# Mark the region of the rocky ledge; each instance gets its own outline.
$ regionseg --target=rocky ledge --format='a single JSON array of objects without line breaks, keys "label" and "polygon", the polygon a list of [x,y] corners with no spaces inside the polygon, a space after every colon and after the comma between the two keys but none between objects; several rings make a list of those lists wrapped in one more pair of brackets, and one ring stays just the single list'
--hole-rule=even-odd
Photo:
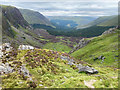
[{"label": "rocky ledge", "polygon": [[81,48],[82,48],[87,45],[90,41],[91,40],[85,40],[85,38],[81,39],[80,42],[68,53],[70,54],[80,49]]}]

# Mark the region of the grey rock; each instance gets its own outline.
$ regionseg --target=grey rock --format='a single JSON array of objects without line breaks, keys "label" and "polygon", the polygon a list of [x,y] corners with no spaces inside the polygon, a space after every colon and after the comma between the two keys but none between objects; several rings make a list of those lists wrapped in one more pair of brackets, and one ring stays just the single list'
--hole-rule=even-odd
[{"label": "grey rock", "polygon": [[44,86],[41,84],[39,84],[39,86]]},{"label": "grey rock", "polygon": [[95,74],[99,72],[95,69],[88,66],[84,66],[80,68],[79,69],[79,74],[81,72],[85,72],[91,74]]},{"label": "grey rock", "polygon": [[34,47],[29,45],[20,45],[18,49],[19,50],[25,50],[34,49]]},{"label": "grey rock", "polygon": [[29,72],[25,67],[25,65],[23,65],[22,67],[21,65],[20,72],[23,72],[24,76],[26,76],[30,77]]},{"label": "grey rock", "polygon": [[68,79],[66,78],[68,77],[64,76],[65,79]]},{"label": "grey rock", "polygon": [[103,58],[102,54],[101,56],[98,57],[99,60]]},{"label": "grey rock", "polygon": [[4,66],[0,66],[0,72],[2,72],[6,69],[5,68]]},{"label": "grey rock", "polygon": [[14,72],[13,71],[13,70],[9,65],[8,63],[4,64],[1,64],[0,67],[0,73],[5,73],[6,74]]},{"label": "grey rock", "polygon": [[80,72],[84,72],[92,74],[98,73],[99,72],[95,69],[88,66],[84,66],[81,64],[77,64],[73,63],[76,62],[74,60],[69,58],[70,57],[62,56],[61,57],[62,60],[67,60],[68,61],[68,65],[74,65],[78,68],[79,72],[80,74]]},{"label": "grey rock", "polygon": [[74,65],[74,63],[70,61],[69,60],[68,65]]},{"label": "grey rock", "polygon": [[104,58],[106,57],[102,57],[102,60],[106,59]]},{"label": "grey rock", "polygon": [[64,56],[61,55],[61,59],[64,60],[68,60],[68,57]]}]

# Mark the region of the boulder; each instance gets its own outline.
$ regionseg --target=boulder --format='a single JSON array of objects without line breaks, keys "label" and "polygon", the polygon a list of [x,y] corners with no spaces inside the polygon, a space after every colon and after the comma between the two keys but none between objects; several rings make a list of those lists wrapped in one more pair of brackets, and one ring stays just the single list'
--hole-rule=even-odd
[{"label": "boulder", "polygon": [[79,69],[79,74],[81,72],[85,72],[91,74],[97,74],[99,72],[97,70],[88,66],[81,66],[83,67],[78,67]]},{"label": "boulder", "polygon": [[10,51],[14,48],[13,47],[12,48],[10,43],[4,43],[2,46],[2,50],[9,51]]}]

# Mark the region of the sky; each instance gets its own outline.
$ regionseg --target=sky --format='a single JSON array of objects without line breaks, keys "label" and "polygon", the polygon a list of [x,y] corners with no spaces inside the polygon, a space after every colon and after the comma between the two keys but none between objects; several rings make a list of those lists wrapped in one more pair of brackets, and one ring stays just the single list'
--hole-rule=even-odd
[{"label": "sky", "polygon": [[13,0],[0,0],[0,4],[10,5],[15,6],[18,8],[29,9],[37,11],[46,16],[88,16],[95,17],[104,16],[117,15],[118,13],[118,1],[120,0],[17,0],[19,1]]}]

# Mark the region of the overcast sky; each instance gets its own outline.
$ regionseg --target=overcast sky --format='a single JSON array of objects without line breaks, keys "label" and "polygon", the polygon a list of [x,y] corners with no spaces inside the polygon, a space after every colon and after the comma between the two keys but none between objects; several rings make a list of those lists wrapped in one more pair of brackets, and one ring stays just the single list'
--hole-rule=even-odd
[{"label": "overcast sky", "polygon": [[118,1],[120,0],[18,0],[16,3],[16,0],[0,0],[0,4],[12,5],[17,7],[20,8],[29,9],[38,11],[44,15],[47,16],[95,16],[93,17],[98,16],[102,16],[117,15],[118,13]]}]

